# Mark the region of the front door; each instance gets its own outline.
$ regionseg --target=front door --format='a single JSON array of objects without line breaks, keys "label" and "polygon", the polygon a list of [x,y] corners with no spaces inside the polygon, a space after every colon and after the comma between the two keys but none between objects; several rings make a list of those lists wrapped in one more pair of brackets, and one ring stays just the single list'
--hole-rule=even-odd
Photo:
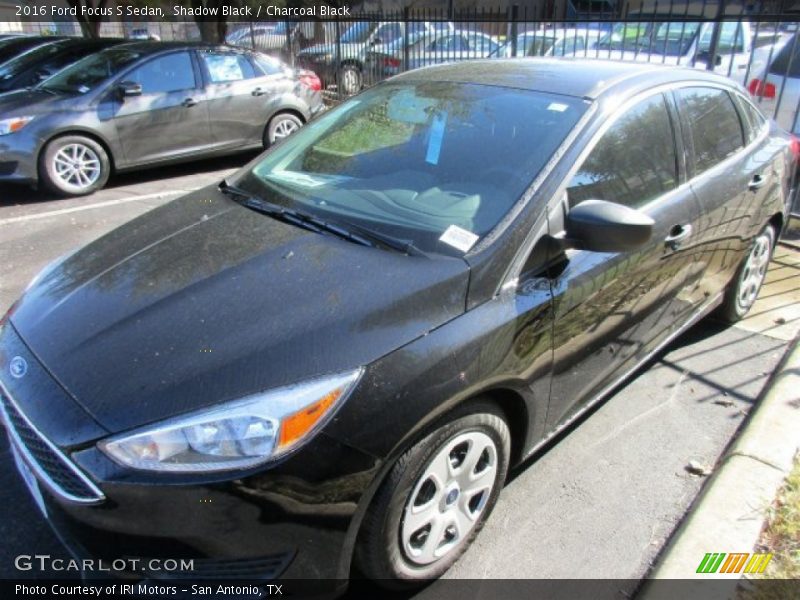
[{"label": "front door", "polygon": [[139,164],[161,160],[206,150],[211,144],[207,107],[204,94],[189,51],[179,51],[155,57],[123,76],[123,81],[141,84],[142,90],[141,96],[130,96],[120,99],[114,121],[127,164]]},{"label": "front door", "polygon": [[[572,249],[565,252],[561,271],[552,281],[555,317],[554,330],[554,359],[550,406],[546,425],[550,431],[575,414],[624,373],[646,352],[688,318],[690,306],[683,292],[691,262],[690,248],[700,216],[699,205],[688,186],[679,187],[679,167],[675,117],[664,95],[655,93],[622,112],[601,136],[571,177],[566,190],[569,207],[588,199],[599,199],[619,203],[646,213],[655,221],[654,233],[649,243],[636,252],[603,253]],[[558,225],[550,222],[555,234]]]}]

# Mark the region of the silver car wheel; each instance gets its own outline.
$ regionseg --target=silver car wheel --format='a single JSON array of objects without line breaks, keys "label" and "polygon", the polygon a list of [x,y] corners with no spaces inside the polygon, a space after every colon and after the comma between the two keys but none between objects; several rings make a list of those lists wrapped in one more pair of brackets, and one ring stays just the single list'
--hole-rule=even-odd
[{"label": "silver car wheel", "polygon": [[93,149],[83,144],[77,143],[71,143],[58,150],[53,159],[53,171],[67,189],[73,189],[77,191],[86,190],[96,183],[101,174],[101,162],[99,157]]},{"label": "silver car wheel", "polygon": [[277,123],[273,132],[273,141],[284,139],[299,129],[299,125],[294,121],[290,119],[284,119]]},{"label": "silver car wheel", "polygon": [[470,532],[475,526],[491,495],[497,478],[498,452],[494,441],[484,432],[472,431],[457,435],[443,446],[428,464],[414,486],[406,505],[401,524],[401,540],[403,552],[411,562],[421,565],[427,565],[437,561],[452,551],[468,538]]},{"label": "silver car wheel", "polygon": [[772,238],[767,232],[762,232],[755,240],[749,255],[740,276],[736,299],[739,309],[745,313],[754,303],[765,277],[772,250]]}]

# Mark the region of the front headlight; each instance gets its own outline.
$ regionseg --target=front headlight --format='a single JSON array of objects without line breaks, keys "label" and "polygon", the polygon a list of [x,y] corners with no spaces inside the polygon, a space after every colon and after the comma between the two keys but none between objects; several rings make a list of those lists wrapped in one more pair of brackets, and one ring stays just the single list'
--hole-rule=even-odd
[{"label": "front headlight", "polygon": [[202,472],[247,468],[279,457],[309,438],[334,414],[336,408],[348,395],[360,377],[361,369],[326,377],[253,395],[212,409],[206,409],[99,442],[98,447],[117,462],[136,469],[177,472]]},{"label": "front headlight", "polygon": [[7,135],[19,131],[29,123],[35,117],[31,116],[25,116],[23,117],[14,117],[0,120],[0,135]]}]

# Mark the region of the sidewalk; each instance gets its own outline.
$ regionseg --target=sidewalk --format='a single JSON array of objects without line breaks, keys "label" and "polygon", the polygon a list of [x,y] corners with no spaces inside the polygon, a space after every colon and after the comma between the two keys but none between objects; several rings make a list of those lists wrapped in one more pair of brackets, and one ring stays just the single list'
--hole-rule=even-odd
[{"label": "sidewalk", "polygon": [[[725,598],[732,594],[741,574],[713,573],[696,573],[706,553],[752,553],[766,518],[766,514],[793,465],[794,459],[800,449],[800,347],[797,342],[800,325],[800,252],[789,245],[778,247],[775,258],[777,269],[772,270],[753,311],[754,315],[741,324],[742,329],[795,341],[741,434],[719,461],[714,474],[649,574],[647,580],[695,580],[697,587],[693,588],[688,581],[681,584],[681,592],[693,598],[708,596],[709,586],[699,584],[716,578],[730,581],[730,586],[713,586],[713,597]],[[647,581],[637,597],[652,600],[668,597],[674,590],[668,585],[656,585],[654,581]]]}]

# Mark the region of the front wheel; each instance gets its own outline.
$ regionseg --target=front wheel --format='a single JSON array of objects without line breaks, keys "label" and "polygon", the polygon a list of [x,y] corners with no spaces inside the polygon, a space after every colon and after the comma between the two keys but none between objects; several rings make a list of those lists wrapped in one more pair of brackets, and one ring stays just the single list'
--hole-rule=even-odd
[{"label": "front wheel", "polygon": [[420,583],[440,576],[459,558],[475,538],[495,504],[507,473],[510,450],[510,432],[502,414],[494,405],[481,403],[455,414],[449,422],[437,428],[409,449],[399,458],[383,483],[366,514],[356,547],[356,564],[364,575],[384,585],[403,587]]},{"label": "front wheel", "polygon": [[87,137],[75,135],[57,138],[49,142],[40,156],[39,163],[40,178],[45,187],[61,195],[72,196],[88,195],[104,187],[109,177],[111,168],[109,158],[103,147],[95,141]]},{"label": "front wheel", "polygon": [[727,321],[734,322],[741,320],[753,305],[763,284],[774,248],[776,236],[775,228],[771,225],[767,225],[754,239],[749,252],[738,269],[734,278],[726,291],[725,298],[719,310],[719,314]]}]

